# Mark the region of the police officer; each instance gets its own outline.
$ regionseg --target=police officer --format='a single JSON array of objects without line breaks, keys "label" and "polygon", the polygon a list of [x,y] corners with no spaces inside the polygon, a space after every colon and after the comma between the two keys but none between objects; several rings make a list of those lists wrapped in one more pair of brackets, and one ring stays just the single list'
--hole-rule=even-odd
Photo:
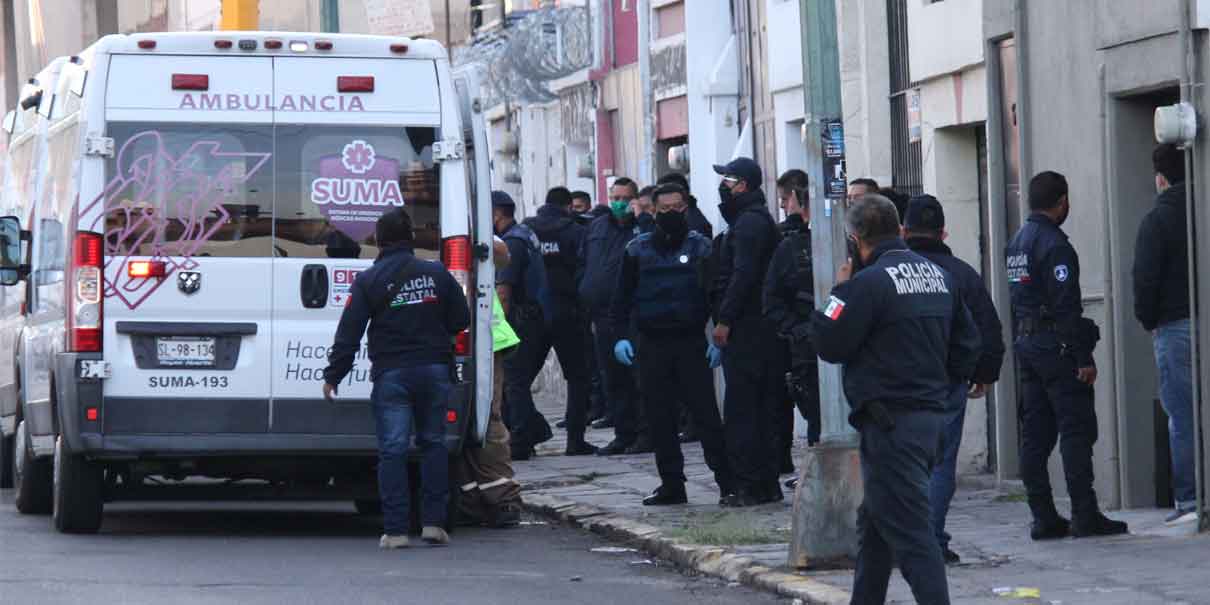
[{"label": "police officer", "polygon": [[[802,170],[789,170],[778,179],[778,194],[788,218],[779,226],[783,237],[772,258],[764,284],[763,305],[765,317],[775,325],[779,338],[787,344],[790,366],[785,378],[792,403],[780,405],[774,420],[778,429],[780,466],[783,473],[793,472],[794,468],[791,452],[793,443],[793,414],[795,406],[808,423],[808,445],[815,445],[820,439],[821,425],[817,357],[809,336],[810,319],[814,309],[814,282],[813,275],[807,176]],[[797,481],[791,480],[787,485],[793,487]]]},{"label": "police officer", "polygon": [[852,408],[849,421],[860,433],[861,464],[865,494],[858,516],[859,548],[852,603],[884,603],[893,561],[897,562],[918,603],[942,605],[950,603],[943,559],[928,518],[928,483],[936,456],[946,399],[955,379],[964,380],[972,374],[980,343],[977,329],[960,298],[952,277],[937,265],[909,250],[900,238],[898,213],[890,199],[869,193],[852,204],[846,216],[847,230],[865,268],[852,276],[852,260],[837,269],[837,283],[824,307],[812,316],[814,343],[822,360],[843,365],[844,392]]},{"label": "police officer", "polygon": [[904,217],[904,237],[909,248],[946,270],[952,279],[952,283],[971,313],[980,333],[980,351],[975,371],[970,381],[957,380],[951,387],[942,428],[942,442],[938,462],[933,470],[929,492],[932,525],[947,563],[959,563],[960,557],[949,548],[950,536],[945,531],[946,518],[956,485],[956,467],[968,398],[978,399],[984,396],[989,385],[997,381],[1005,352],[1001,325],[994,305],[981,277],[975,269],[954,255],[944,241],[947,237],[944,212],[939,201],[931,195],[921,195],[910,198]]},{"label": "police officer", "polygon": [[384,516],[384,533],[379,542],[381,548],[401,548],[408,545],[409,507],[421,504],[409,502],[407,459],[413,428],[422,457],[420,467],[424,499],[421,511],[424,541],[434,544],[449,543],[445,526],[448,497],[448,454],[445,444],[445,415],[453,365],[453,338],[470,324],[469,306],[460,285],[440,263],[418,259],[412,250],[413,235],[411,219],[402,208],[383,214],[376,224],[376,238],[381,250],[373,265],[355,278],[349,303],[343,311],[324,373],[323,396],[331,402],[338,393],[338,387],[352,368],[368,325],[368,346],[373,384],[372,399],[379,448],[378,481]]},{"label": "police officer", "polygon": [[683,174],[676,172],[670,172],[660,177],[657,181],[657,186],[667,184],[676,184],[688,193],[689,206],[686,217],[691,231],[696,231],[710,240],[713,236],[713,228],[709,221],[700,210],[697,199],[692,195],[687,178]]},{"label": "police officer", "polygon": [[729,218],[729,228],[719,260],[717,287],[722,290],[713,337],[715,344],[724,351],[723,369],[726,382],[724,410],[728,449],[736,479],[737,493],[727,501],[727,506],[748,506],[781,500],[783,496],[778,479],[779,471],[776,433],[772,420],[786,398],[784,379],[784,349],[777,345],[776,327],[764,318],[762,306],[762,285],[780,235],[768,209],[762,187],[762,171],[754,160],[741,157],[724,166],[714,166],[715,172],[724,176],[719,189],[722,215]]},{"label": "police officer", "polygon": [[[615,326],[610,317],[626,247],[642,231],[638,223],[638,219],[630,209],[630,199],[619,199],[610,203],[611,213],[595,220],[589,225],[580,258],[583,264],[579,295],[591,321],[595,335],[595,353],[602,368],[607,400],[612,404],[607,416],[616,436],[612,442],[597,451],[599,455],[615,455],[624,453],[639,440],[639,394],[631,369],[615,360],[613,349],[616,341],[630,337],[630,325]],[[607,428],[603,422],[599,428]]]},{"label": "police officer", "polygon": [[[686,401],[695,422],[708,467],[713,471],[722,498],[731,494],[733,486],[710,367],[719,365],[721,352],[706,342],[704,330],[710,312],[703,265],[710,255],[710,240],[687,227],[688,194],[676,184],[664,184],[655,191],[656,225],[654,232],[640,235],[626,246],[612,314],[616,327],[628,326],[635,315],[641,357],[639,365],[642,398],[662,484],[642,502],[647,506],[687,503],[683,458],[678,437],[679,401]],[[629,338],[619,339],[613,349],[619,362],[628,366],[635,362],[635,349]]]},{"label": "police officer", "polygon": [[521,340],[517,350],[503,360],[504,375],[504,398],[502,411],[511,434],[510,448],[512,460],[527,460],[532,454],[535,446],[552,438],[553,433],[547,420],[535,407],[530,390],[532,382],[529,360],[535,358],[548,322],[553,314],[545,268],[540,251],[540,242],[530,228],[515,221],[515,202],[505,191],[492,191],[494,232],[505,241],[511,262],[496,272],[496,287],[507,321]]},{"label": "police officer", "polygon": [[550,287],[553,315],[548,327],[538,338],[537,346],[522,360],[528,370],[525,388],[527,392],[541,370],[551,349],[555,351],[567,385],[566,426],[568,438],[565,456],[595,454],[596,448],[585,441],[590,383],[585,346],[585,325],[580,310],[577,290],[579,258],[585,232],[584,228],[576,223],[570,212],[571,192],[563,187],[555,187],[548,191],[546,202],[537,212],[537,216],[526,219],[525,223],[538,237]]},{"label": "police officer", "polygon": [[[1092,355],[1100,333],[1095,323],[1083,317],[1077,253],[1060,227],[1071,212],[1066,177],[1050,170],[1036,175],[1029,184],[1028,199],[1032,214],[1006,248],[1007,268],[1017,338],[1013,346],[1018,357],[1021,386],[1021,454],[1022,476],[1033,518],[1031,537],[1036,540],[1059,538],[1071,534],[1078,537],[1127,533],[1127,525],[1101,515],[1093,485],[1092,449],[1098,435],[1093,386],[1098,373]],[[1046,463],[1060,436],[1062,461],[1072,506],[1072,523],[1060,516],[1055,507]]]}]

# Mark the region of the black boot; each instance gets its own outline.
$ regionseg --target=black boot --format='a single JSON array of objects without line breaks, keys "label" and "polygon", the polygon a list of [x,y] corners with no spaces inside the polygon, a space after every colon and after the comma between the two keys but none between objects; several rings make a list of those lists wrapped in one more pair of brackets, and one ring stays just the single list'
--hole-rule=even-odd
[{"label": "black boot", "polygon": [[586,442],[582,437],[578,439],[569,440],[564,455],[567,456],[580,456],[593,455],[597,453],[597,448]]},{"label": "black boot", "polygon": [[652,494],[642,500],[644,506],[663,506],[680,504],[684,504],[688,502],[687,495],[683,484],[676,484],[664,483],[655,489]]},{"label": "black boot", "polygon": [[1033,540],[1037,541],[1066,538],[1070,530],[1070,522],[1061,516],[1055,508],[1052,497],[1030,496],[1028,500],[1033,518],[1030,535]]},{"label": "black boot", "polygon": [[1071,530],[1072,535],[1077,538],[1118,535],[1128,533],[1128,526],[1125,522],[1113,520],[1106,517],[1098,510],[1074,515]]}]

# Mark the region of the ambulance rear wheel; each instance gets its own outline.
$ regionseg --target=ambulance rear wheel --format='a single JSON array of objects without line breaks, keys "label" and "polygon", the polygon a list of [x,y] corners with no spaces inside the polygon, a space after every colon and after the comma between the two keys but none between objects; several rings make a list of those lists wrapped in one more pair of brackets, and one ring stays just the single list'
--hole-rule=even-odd
[{"label": "ambulance rear wheel", "polygon": [[60,435],[56,441],[53,463],[53,507],[52,516],[55,528],[62,533],[89,534],[97,532],[101,526],[103,511],[103,468],[79,454],[73,453]]},{"label": "ambulance rear wheel", "polygon": [[13,454],[13,447],[16,439],[13,436],[5,437],[0,434],[0,489],[7,489],[13,487],[13,474],[12,470]]},{"label": "ambulance rear wheel", "polygon": [[28,428],[23,419],[18,424],[15,441],[13,466],[15,494],[14,499],[15,508],[21,513],[44,515],[51,512],[52,480],[52,460],[48,458],[35,458],[32,449],[32,441],[27,432]]}]

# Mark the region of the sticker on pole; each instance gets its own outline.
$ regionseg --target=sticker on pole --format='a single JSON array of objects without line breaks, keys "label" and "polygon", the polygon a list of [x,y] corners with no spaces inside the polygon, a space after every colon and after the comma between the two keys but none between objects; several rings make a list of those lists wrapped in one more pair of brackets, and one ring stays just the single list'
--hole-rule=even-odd
[{"label": "sticker on pole", "polygon": [[310,184],[310,200],[334,227],[360,243],[374,232],[375,223],[384,211],[405,205],[399,182],[400,174],[400,160],[379,155],[368,141],[356,139],[344,145],[339,154],[324,156],[318,162],[317,177]]},{"label": "sticker on pole", "polygon": [[827,306],[824,311],[824,313],[830,320],[834,321],[838,320],[841,316],[845,307],[845,302],[835,296],[831,296]]}]

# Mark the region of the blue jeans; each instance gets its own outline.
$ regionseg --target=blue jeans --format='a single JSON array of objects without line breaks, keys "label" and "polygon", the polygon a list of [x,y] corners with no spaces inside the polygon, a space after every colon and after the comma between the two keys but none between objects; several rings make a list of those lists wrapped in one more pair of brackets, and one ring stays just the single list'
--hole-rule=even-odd
[{"label": "blue jeans", "polygon": [[1169,429],[1174,495],[1178,508],[1192,508],[1195,504],[1194,429],[1192,403],[1191,330],[1190,319],[1183,319],[1160,325],[1155,331],[1154,346],[1159,375],[1162,406],[1169,418]]},{"label": "blue jeans", "polygon": [[968,387],[964,382],[953,386],[948,400],[941,429],[941,437],[937,460],[930,479],[929,491],[930,518],[933,531],[940,545],[943,549],[948,547],[951,537],[945,530],[946,519],[956,488],[956,465],[961,441],[966,410]]},{"label": "blue jeans", "polygon": [[371,396],[375,415],[379,453],[378,482],[384,517],[384,531],[390,535],[407,535],[409,527],[409,493],[408,461],[409,445],[415,428],[415,439],[422,455],[420,467],[423,502],[421,507],[423,526],[443,526],[446,520],[446,507],[448,500],[448,454],[444,439],[447,401],[450,385],[449,365],[437,364],[388,370],[375,381]]}]

